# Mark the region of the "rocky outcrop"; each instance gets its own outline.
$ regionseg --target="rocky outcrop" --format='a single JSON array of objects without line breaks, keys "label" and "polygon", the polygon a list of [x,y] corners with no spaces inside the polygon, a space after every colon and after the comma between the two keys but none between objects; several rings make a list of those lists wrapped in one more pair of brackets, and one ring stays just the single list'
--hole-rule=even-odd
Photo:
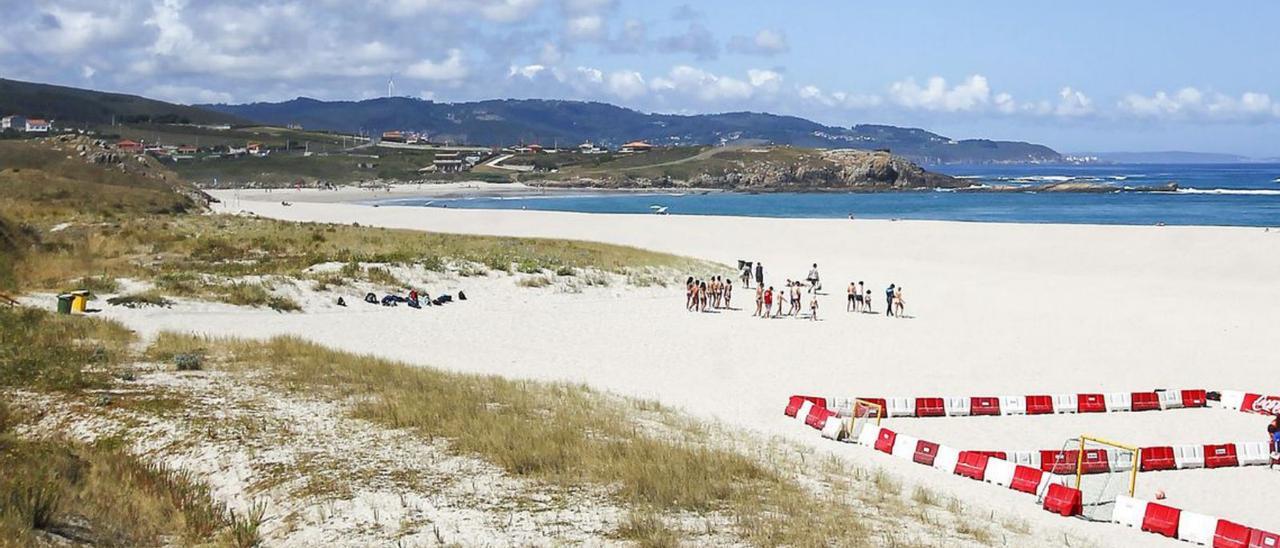
[{"label": "rocky outcrop", "polygon": [[586,188],[696,188],[754,192],[859,191],[899,190],[963,187],[966,182],[952,177],[927,171],[906,159],[886,152],[841,149],[837,150],[816,150],[803,154],[778,157],[766,153],[756,157],[748,156],[730,163],[729,168],[711,165],[684,178],[635,176],[623,171],[599,177],[584,177],[538,183],[547,186]]}]

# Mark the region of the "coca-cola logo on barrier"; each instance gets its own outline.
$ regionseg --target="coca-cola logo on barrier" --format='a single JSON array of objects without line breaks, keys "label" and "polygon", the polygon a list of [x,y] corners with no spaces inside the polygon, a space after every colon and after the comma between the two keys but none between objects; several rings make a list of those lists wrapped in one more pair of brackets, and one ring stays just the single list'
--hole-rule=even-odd
[{"label": "coca-cola logo on barrier", "polygon": [[1280,415],[1280,397],[1272,396],[1264,396],[1256,394],[1246,394],[1242,407],[1242,411],[1264,414]]}]

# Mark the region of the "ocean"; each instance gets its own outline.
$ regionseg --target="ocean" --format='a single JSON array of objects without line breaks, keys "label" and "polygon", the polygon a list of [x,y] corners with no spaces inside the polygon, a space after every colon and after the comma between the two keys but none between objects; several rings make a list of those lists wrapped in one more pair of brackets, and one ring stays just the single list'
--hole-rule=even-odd
[{"label": "ocean", "polygon": [[[451,199],[401,199],[382,203],[437,207],[546,210],[597,213],[649,214],[657,206],[674,215],[722,215],[797,218],[843,218],[906,219],[993,222],[1152,225],[1280,226],[1280,164],[1113,164],[1109,165],[1064,165],[934,166],[929,169],[970,180],[974,184],[1031,184],[1074,179],[1100,182],[1116,187],[1115,193],[1095,193],[909,191],[877,193],[777,193],[757,194],[718,192],[706,194],[657,191],[650,193],[606,193],[556,194],[515,197],[482,197]],[[1126,192],[1124,188],[1159,185],[1172,181],[1179,183],[1177,192]]]}]

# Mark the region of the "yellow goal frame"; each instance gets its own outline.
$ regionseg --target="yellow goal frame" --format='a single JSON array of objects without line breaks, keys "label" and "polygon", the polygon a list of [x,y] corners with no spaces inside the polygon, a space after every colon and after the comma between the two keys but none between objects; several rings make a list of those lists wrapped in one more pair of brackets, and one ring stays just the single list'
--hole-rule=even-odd
[{"label": "yellow goal frame", "polygon": [[851,409],[851,418],[855,419],[859,418],[857,413],[860,406],[876,409],[877,410],[875,426],[879,426],[885,415],[885,407],[878,403],[872,401],[855,398],[853,401]]},{"label": "yellow goal frame", "polygon": [[1141,449],[1134,446],[1119,443],[1093,436],[1081,435],[1079,439],[1079,448],[1077,456],[1076,477],[1075,489],[1080,489],[1082,485],[1084,460],[1086,448],[1086,443],[1091,442],[1100,445],[1110,446],[1119,449],[1130,452],[1133,456],[1131,469],[1129,471],[1129,483],[1128,496],[1133,497],[1136,490],[1137,475],[1141,465]]}]

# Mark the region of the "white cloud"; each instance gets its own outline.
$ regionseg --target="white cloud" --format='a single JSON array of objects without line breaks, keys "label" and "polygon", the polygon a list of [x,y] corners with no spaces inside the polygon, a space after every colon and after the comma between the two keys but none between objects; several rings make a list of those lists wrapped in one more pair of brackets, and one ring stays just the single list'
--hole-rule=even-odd
[{"label": "white cloud", "polygon": [[1237,97],[1215,92],[1206,92],[1194,87],[1186,87],[1172,93],[1158,91],[1152,95],[1129,94],[1119,102],[1118,107],[1121,112],[1141,118],[1177,120],[1238,121],[1262,121],[1280,117],[1280,105],[1267,94],[1258,92],[1245,92]]},{"label": "white cloud", "polygon": [[508,74],[510,76],[521,76],[528,79],[532,79],[547,69],[544,65],[536,64],[530,64],[532,65],[518,66],[510,66]]},{"label": "white cloud", "polygon": [[757,69],[749,69],[747,72],[748,76],[748,80],[752,86],[770,92],[774,92],[779,89],[783,80],[783,76],[779,73],[773,70]]},{"label": "white cloud", "polygon": [[1091,114],[1094,112],[1092,101],[1087,95],[1080,91],[1068,86],[1061,89],[1059,93],[1059,101],[1054,110],[1054,114],[1063,117],[1077,117]]},{"label": "white cloud", "polygon": [[883,101],[879,95],[850,93],[839,91],[827,93],[817,86],[811,85],[805,85],[796,87],[796,95],[803,101],[820,105],[826,107],[859,110],[879,106]]},{"label": "white cloud", "polygon": [[751,97],[756,90],[750,83],[727,76],[719,76],[706,71],[685,65],[677,65],[665,76],[652,78],[650,86],[652,90],[662,93],[672,93],[692,97],[705,102],[743,100]]},{"label": "white cloud", "polygon": [[455,48],[448,51],[446,59],[440,62],[424,59],[408,66],[404,73],[407,77],[426,80],[441,81],[455,81],[465,79],[469,72],[464,64],[461,50]]},{"label": "white cloud", "polygon": [[208,103],[226,103],[232,101],[233,97],[228,93],[209,90],[194,86],[172,85],[158,85],[147,88],[145,95],[149,97],[167,101],[185,104]]},{"label": "white cloud", "polygon": [[480,13],[488,20],[507,23],[525,19],[540,6],[541,0],[501,0],[489,4],[481,8]]},{"label": "white cloud", "polygon": [[610,92],[619,97],[625,99],[632,99],[645,94],[647,90],[647,86],[644,78],[639,72],[631,71],[617,71],[610,74],[608,80],[608,88]]},{"label": "white cloud", "polygon": [[981,75],[973,75],[954,86],[948,86],[945,79],[937,76],[930,78],[924,87],[917,84],[913,78],[893,83],[889,89],[890,100],[905,108],[931,111],[954,112],[971,111],[981,109],[989,103],[991,91],[986,78]]},{"label": "white cloud", "polygon": [[770,29],[762,29],[752,37],[738,35],[731,37],[727,47],[732,52],[745,54],[766,56],[780,54],[789,50],[789,45],[785,36],[781,31]]},{"label": "white cloud", "polygon": [[604,22],[602,16],[593,14],[591,15],[582,15],[570,18],[566,23],[566,32],[569,37],[577,39],[590,40],[601,38],[604,33]]}]

